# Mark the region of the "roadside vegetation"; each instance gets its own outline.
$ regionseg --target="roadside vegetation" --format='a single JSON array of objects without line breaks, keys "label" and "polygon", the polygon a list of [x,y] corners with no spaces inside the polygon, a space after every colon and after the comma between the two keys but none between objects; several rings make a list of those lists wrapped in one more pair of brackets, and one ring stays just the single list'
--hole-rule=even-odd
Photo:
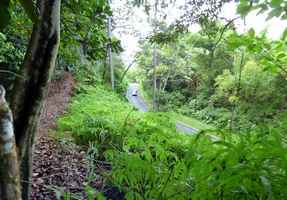
[{"label": "roadside vegetation", "polygon": [[[105,86],[98,84],[91,86],[80,84],[67,114],[58,120],[58,134],[71,134],[77,143],[87,148],[91,159],[89,171],[103,177],[105,183],[111,187],[116,187],[128,199],[252,199],[285,199],[287,195],[284,189],[286,184],[286,166],[287,162],[285,145],[281,142],[285,137],[281,131],[285,127],[264,129],[238,134],[222,131],[202,132],[197,135],[188,135],[176,132],[173,114],[157,112],[144,113],[137,111],[120,95],[113,92]],[[105,163],[105,170],[98,170],[100,163]],[[215,139],[210,135],[217,135]]]},{"label": "roadside vegetation", "polygon": [[176,113],[170,113],[170,114],[173,118],[175,120],[194,128],[198,129],[200,131],[208,130],[213,129],[214,131],[215,127],[212,126],[202,122],[194,118],[188,117],[187,116]]},{"label": "roadside vegetation", "polygon": [[[285,70],[280,69],[277,65],[285,59],[285,51],[284,46],[286,38],[282,36],[281,40],[273,41],[267,38],[265,32],[257,36],[252,29],[247,33],[241,35],[235,32],[232,26],[225,30],[223,25],[217,22],[203,22],[202,29],[199,33],[187,33],[177,38],[174,42],[166,44],[164,40],[158,45],[157,52],[157,66],[150,65],[149,61],[153,59],[152,43],[147,41],[142,44],[142,50],[139,54],[137,63],[139,67],[134,70],[133,74],[141,83],[143,88],[148,96],[152,100],[154,88],[153,80],[155,75],[157,84],[156,88],[156,103],[159,111],[174,111],[187,117],[195,118],[218,128],[231,130],[236,132],[248,130],[266,123],[272,124],[281,113],[286,111],[286,75]],[[214,27],[214,31],[207,28]]]},{"label": "roadside vegetation", "polygon": [[[287,20],[287,2],[282,0],[236,1],[238,18],[230,19],[220,18],[220,10],[228,1],[185,0],[186,4],[178,8],[183,15],[172,24],[168,23],[169,15],[168,8],[176,5],[174,1],[157,0],[153,1],[125,0],[122,7],[113,10],[113,4],[103,0],[63,0],[61,5],[59,0],[28,0],[14,1],[6,0],[0,2],[0,85],[0,141],[0,200],[58,199],[71,200],[77,199],[148,200],[229,200],[233,199],[268,200],[283,200],[287,199],[287,30],[277,39],[271,39],[266,31],[258,33],[252,28],[241,33],[237,31],[236,20],[246,20],[246,16],[253,11],[266,14],[268,20],[274,17]],[[126,24],[139,11],[146,14],[151,32],[139,42],[140,49],[127,67],[120,54],[124,51],[121,41],[130,39],[125,35],[131,33],[139,37],[147,34],[133,29],[133,24]],[[142,96],[150,107],[149,112],[139,112],[125,97],[129,84],[139,83],[140,91],[135,91],[134,96]],[[67,87],[60,79],[49,94],[50,79],[56,79],[65,73],[70,80]],[[178,121],[199,131],[194,134],[187,134],[176,129]],[[45,117],[41,118],[41,111],[51,92],[55,97],[48,100],[49,107],[58,106],[62,109],[45,110]],[[60,88],[66,92],[54,106],[52,101],[57,100]],[[42,135],[36,136],[39,119],[41,123]],[[115,27],[122,39],[110,35]],[[195,23],[201,28],[196,32],[189,31]],[[74,174],[65,180],[66,170]],[[72,95],[68,110],[63,111]],[[48,136],[46,128],[54,128]],[[33,165],[33,154],[37,160],[37,165]],[[63,187],[55,185],[66,180]],[[35,151],[33,147],[37,140]],[[31,195],[31,185],[34,189]]]},{"label": "roadside vegetation", "polygon": [[[133,109],[120,94],[114,93],[104,85],[99,83],[94,86],[80,85],[78,93],[74,99],[68,114],[59,120],[59,132],[66,134],[71,133],[77,143],[84,145],[95,159],[89,164],[92,169],[99,163],[104,163],[109,166],[103,171],[92,170],[102,177],[107,185],[114,187],[124,195],[124,199],[285,199],[287,194],[285,188],[287,167],[285,125],[285,104],[286,85],[285,72],[272,63],[282,62],[285,57],[284,45],[285,37],[275,41],[268,39],[265,33],[258,35],[252,30],[243,34],[238,34],[232,25],[225,26],[219,22],[203,20],[201,24],[202,30],[198,33],[183,33],[170,42],[166,42],[164,33],[142,43],[142,50],[137,57],[137,67],[127,76],[132,80],[140,81],[144,96],[151,106],[152,102],[154,76],[156,76],[156,99],[159,112],[142,113]],[[177,120],[201,130],[197,135],[187,135],[176,131],[175,126]],[[157,43],[157,66],[152,65],[154,43]],[[269,52],[267,57],[265,50]]]}]

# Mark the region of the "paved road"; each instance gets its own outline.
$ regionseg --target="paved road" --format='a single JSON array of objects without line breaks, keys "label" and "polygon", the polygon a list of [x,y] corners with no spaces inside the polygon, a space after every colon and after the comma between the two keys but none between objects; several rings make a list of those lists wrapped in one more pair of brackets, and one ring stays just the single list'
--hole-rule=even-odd
[{"label": "paved road", "polygon": [[[146,101],[145,103],[143,99],[138,92],[138,88],[139,88],[138,84],[133,84],[135,83],[131,84],[130,84],[127,91],[126,96],[126,97],[128,100],[134,107],[143,112],[148,112],[148,107]],[[133,96],[133,93],[138,94],[135,96]]]},{"label": "paved road", "polygon": [[187,133],[192,134],[196,134],[198,131],[198,129],[191,127],[188,125],[183,123],[183,122],[178,121],[177,120],[176,125],[177,130]]},{"label": "paved road", "polygon": [[[128,100],[134,107],[143,112],[148,112],[148,106],[139,92],[139,85],[135,83],[129,85],[126,95],[126,97]],[[178,121],[177,120],[176,125],[177,130],[184,132],[188,134],[195,134],[199,131],[198,130],[188,125],[183,123],[183,122]]]}]

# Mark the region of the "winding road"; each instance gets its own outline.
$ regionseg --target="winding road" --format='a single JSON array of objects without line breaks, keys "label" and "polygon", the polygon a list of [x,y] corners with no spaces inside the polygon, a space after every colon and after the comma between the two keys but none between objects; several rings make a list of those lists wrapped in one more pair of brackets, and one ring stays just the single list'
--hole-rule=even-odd
[{"label": "winding road", "polygon": [[[126,97],[131,104],[137,109],[140,111],[144,112],[148,112],[148,106],[139,92],[139,85],[135,83],[131,83],[133,84],[129,84],[128,89],[126,95]],[[176,129],[180,131],[189,134],[196,134],[198,131],[198,129],[191,127],[183,122],[177,121],[176,124]]]}]

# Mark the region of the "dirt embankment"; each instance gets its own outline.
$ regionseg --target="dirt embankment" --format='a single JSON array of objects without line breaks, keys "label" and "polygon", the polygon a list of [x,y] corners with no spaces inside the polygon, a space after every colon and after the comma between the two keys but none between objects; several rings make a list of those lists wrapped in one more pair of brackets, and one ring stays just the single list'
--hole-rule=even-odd
[{"label": "dirt embankment", "polygon": [[38,135],[43,135],[47,134],[48,130],[56,127],[56,120],[59,116],[64,114],[69,103],[75,86],[75,81],[73,77],[70,73],[63,73],[59,78],[51,81],[49,85],[48,94],[47,98],[46,98],[41,116],[40,123],[38,131]]},{"label": "dirt embankment", "polygon": [[40,121],[34,153],[33,172],[32,183],[33,181],[33,189],[31,197],[32,200],[51,200],[56,199],[56,195],[55,191],[62,191],[79,192],[83,190],[83,184],[87,171],[85,156],[85,153],[77,146],[71,144],[67,145],[57,142],[48,135],[48,130],[56,128],[56,121],[58,117],[64,114],[70,101],[75,84],[75,81],[71,74],[65,72],[61,77],[50,82],[48,95],[46,99]]},{"label": "dirt embankment", "polygon": [[[75,81],[71,74],[65,72],[60,78],[52,81],[49,85],[48,95],[46,99],[40,121],[34,152],[31,200],[56,200],[59,193],[64,194],[64,192],[68,192],[72,195],[71,199],[85,199],[85,189],[88,173],[88,163],[86,159],[86,152],[67,138],[63,138],[62,140],[55,140],[53,136],[54,133],[48,134],[49,130],[55,129],[57,118],[65,113],[71,98],[75,85]],[[99,191],[103,192],[107,199],[116,200],[124,200],[124,195],[115,187],[106,185],[104,179],[98,173],[95,179],[89,181],[89,185]],[[97,166],[97,171],[105,170],[104,164],[99,163]]]}]

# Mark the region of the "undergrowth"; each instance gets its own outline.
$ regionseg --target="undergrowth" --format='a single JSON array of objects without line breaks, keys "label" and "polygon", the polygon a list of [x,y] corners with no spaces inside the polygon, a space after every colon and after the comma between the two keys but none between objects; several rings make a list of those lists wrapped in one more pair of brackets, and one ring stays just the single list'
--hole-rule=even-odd
[{"label": "undergrowth", "polygon": [[209,200],[221,199],[287,199],[287,157],[286,138],[280,129],[270,128],[263,131],[255,131],[244,134],[236,134],[217,131],[215,135],[221,135],[213,139],[202,132],[195,136],[185,135],[177,132],[175,128],[175,122],[169,113],[143,113],[136,111],[120,96],[101,86],[94,87],[88,86],[81,86],[79,92],[74,98],[68,114],[59,120],[59,132],[72,134],[77,143],[87,146],[92,143],[94,162],[100,160],[110,164],[111,170],[101,172],[108,184],[115,186],[125,195],[125,199],[132,200],[165,200],[174,199],[178,200],[199,199]]}]

